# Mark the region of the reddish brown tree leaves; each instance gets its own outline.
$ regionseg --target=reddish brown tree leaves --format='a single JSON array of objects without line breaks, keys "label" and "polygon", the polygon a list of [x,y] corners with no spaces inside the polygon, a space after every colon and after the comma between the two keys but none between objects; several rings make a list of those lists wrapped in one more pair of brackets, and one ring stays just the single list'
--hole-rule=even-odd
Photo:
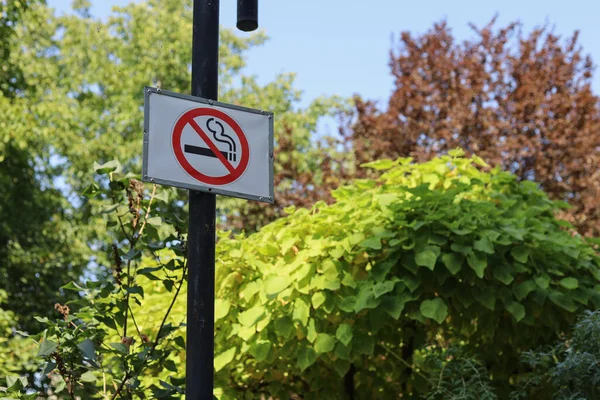
[{"label": "reddish brown tree leaves", "polygon": [[[476,153],[492,164],[498,164],[525,179],[534,179],[555,199],[565,200],[574,206],[565,215],[583,234],[600,236],[600,100],[591,91],[592,63],[589,57],[584,57],[577,41],[577,33],[565,41],[545,28],[537,29],[528,35],[522,34],[520,24],[514,23],[502,29],[495,28],[493,21],[482,29],[473,28],[477,35],[476,39],[458,43],[445,23],[436,24],[433,29],[420,36],[403,33],[396,50],[391,52],[390,67],[395,80],[395,87],[386,111],[379,111],[373,103],[356,99],[357,120],[347,135],[354,147],[357,164],[375,159],[411,156],[420,162],[458,146],[470,153]],[[366,170],[359,170],[358,174],[368,174]]]}]

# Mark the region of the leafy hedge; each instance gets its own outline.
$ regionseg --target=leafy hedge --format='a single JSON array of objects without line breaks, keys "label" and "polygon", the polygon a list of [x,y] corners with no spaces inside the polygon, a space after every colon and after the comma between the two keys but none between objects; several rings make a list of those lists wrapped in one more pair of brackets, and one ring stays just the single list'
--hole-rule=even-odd
[{"label": "leafy hedge", "polygon": [[509,391],[509,381],[519,380],[518,355],[525,350],[552,340],[574,320],[575,313],[584,308],[600,306],[599,282],[600,260],[591,245],[570,231],[568,223],[555,219],[554,212],[567,204],[552,201],[530,181],[519,182],[514,175],[489,168],[480,158],[465,159],[460,149],[424,164],[412,164],[410,159],[378,161],[365,166],[385,171],[378,180],[359,180],[334,192],[335,205],[316,204],[312,209],[288,210],[290,215],[269,225],[251,236],[222,237],[218,243],[216,360],[217,380],[225,398],[240,398],[241,394],[262,392],[286,399],[290,392],[317,399],[343,398],[355,388],[359,398],[390,398],[399,393],[426,393],[432,382],[419,367],[430,352],[456,345],[478,358],[486,366],[500,393]]},{"label": "leafy hedge", "polygon": [[[567,203],[550,201],[536,184],[488,167],[478,156],[466,160],[459,149],[423,164],[412,164],[410,159],[377,161],[366,166],[383,171],[378,180],[359,180],[334,192],[335,204],[318,203],[311,209],[287,209],[289,214],[248,237],[221,231],[217,247],[215,360],[217,395],[220,399],[257,399],[262,394],[275,398],[336,399],[418,398],[438,399],[507,397],[510,391],[522,398],[535,385],[520,384],[530,376],[531,367],[518,361],[521,353],[555,341],[559,334],[567,330],[580,310],[600,307],[600,258],[594,249],[598,239],[585,240],[553,214]],[[83,296],[67,305],[55,304],[58,319],[38,318],[48,328],[34,337],[39,347],[37,356],[44,359],[43,373],[28,382],[15,376],[6,377],[7,392],[16,398],[36,398],[34,391],[88,398],[177,398],[184,394],[186,261],[186,226],[176,189],[153,187],[151,194],[130,174],[124,176],[117,161],[94,166],[99,178],[85,193],[90,205],[105,219],[109,241],[94,240],[97,279],[63,286]]]}]

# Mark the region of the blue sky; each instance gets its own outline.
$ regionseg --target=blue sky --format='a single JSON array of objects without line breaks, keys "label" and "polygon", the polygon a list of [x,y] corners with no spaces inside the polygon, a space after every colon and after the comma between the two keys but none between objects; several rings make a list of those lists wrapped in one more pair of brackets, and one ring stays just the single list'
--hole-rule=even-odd
[{"label": "blue sky", "polygon": [[[389,0],[259,0],[259,25],[272,38],[266,44],[248,52],[248,67],[245,73],[258,75],[262,82],[268,82],[279,72],[297,72],[297,88],[304,90],[303,104],[320,95],[336,95],[348,96],[358,94],[365,98],[379,101],[384,105],[392,89],[392,80],[387,66],[393,37],[406,30],[422,34],[435,23],[445,18],[458,39],[463,40],[473,36],[467,23],[472,22],[479,26],[486,24],[495,14],[499,14],[499,25],[520,19],[527,31],[545,23],[555,27],[555,33],[567,36],[580,29],[580,43],[596,64],[600,63],[600,21],[600,0],[511,0],[495,1],[473,0],[431,0],[427,1]],[[236,0],[221,0],[221,25],[227,27],[235,27]],[[132,0],[93,0],[92,14],[101,18],[107,15],[113,5],[124,5]],[[61,13],[70,10],[71,0],[48,0],[49,4]],[[600,92],[600,71],[596,71],[593,91]]]}]

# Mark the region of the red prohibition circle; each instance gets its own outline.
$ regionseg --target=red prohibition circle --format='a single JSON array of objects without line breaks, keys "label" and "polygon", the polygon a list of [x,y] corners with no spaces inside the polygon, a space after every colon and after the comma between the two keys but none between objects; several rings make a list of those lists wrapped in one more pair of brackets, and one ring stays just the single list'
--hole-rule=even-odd
[{"label": "red prohibition circle", "polygon": [[[212,185],[224,185],[229,184],[237,180],[245,171],[247,167],[249,159],[249,147],[247,139],[238,123],[228,115],[221,111],[213,108],[197,108],[186,112],[178,119],[173,129],[172,136],[172,144],[176,159],[185,171],[193,178],[202,183]],[[230,173],[222,176],[212,176],[201,173],[190,164],[183,153],[181,143],[181,138],[184,127],[190,124],[194,130],[205,142]],[[193,119],[201,116],[210,116],[218,118],[230,126],[237,136],[241,145],[241,157],[237,168],[234,168],[224,156],[220,152],[216,146],[198,124]]]}]

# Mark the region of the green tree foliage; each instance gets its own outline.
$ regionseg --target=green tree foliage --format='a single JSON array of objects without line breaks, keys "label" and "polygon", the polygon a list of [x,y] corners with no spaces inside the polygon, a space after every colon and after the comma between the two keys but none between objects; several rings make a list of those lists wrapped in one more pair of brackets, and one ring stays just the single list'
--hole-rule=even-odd
[{"label": "green tree foliage", "polygon": [[[570,224],[553,216],[565,204],[551,201],[533,182],[519,180],[512,174],[489,168],[479,157],[463,158],[460,149],[421,165],[408,159],[377,161],[367,166],[384,173],[376,179],[359,180],[334,192],[335,204],[318,203],[311,209],[286,209],[289,214],[249,236],[221,231],[217,249],[216,354],[215,362],[217,394],[222,399],[255,398],[262,394],[284,399],[294,394],[307,398],[345,399],[352,392],[358,398],[423,397],[432,398],[503,398],[513,390],[511,384],[528,376],[518,362],[520,353],[552,342],[573,323],[576,311],[599,306],[600,258],[589,242],[572,232]],[[86,299],[70,303],[71,313],[57,322],[48,321],[39,353],[60,385],[50,382],[50,388],[115,396],[115,386],[121,395],[175,396],[183,390],[183,333],[185,286],[185,225],[172,213],[160,211],[177,193],[172,188],[144,194],[138,182],[118,172],[118,164],[113,162],[95,167],[112,181],[107,189],[88,190],[88,196],[100,200],[94,210],[101,215],[117,240],[112,255],[113,279],[66,288],[87,292]],[[91,362],[81,343],[94,342],[96,364]],[[72,367],[62,370],[57,367],[68,356]],[[100,377],[112,383],[104,388]]]},{"label": "green tree foliage", "polygon": [[[15,317],[14,313],[0,308],[0,377],[11,376],[19,376],[22,372],[23,366],[25,366],[31,371],[37,370],[38,362],[34,359],[35,349],[35,344],[26,339],[17,332],[14,331]],[[7,296],[6,291],[0,290],[0,301],[4,301]]]},{"label": "green tree foliage", "polygon": [[31,10],[41,5],[42,1],[26,1],[17,0],[0,3],[0,56],[2,61],[0,68],[0,281],[0,287],[7,295],[0,300],[0,308],[13,312],[15,327],[24,330],[40,328],[33,319],[33,315],[47,315],[59,295],[58,290],[63,282],[78,278],[84,265],[85,244],[77,239],[72,216],[64,209],[69,207],[61,193],[55,187],[53,179],[58,170],[50,164],[51,153],[44,138],[38,135],[36,118],[30,115],[26,98],[31,89],[24,74],[23,67],[15,58],[19,44],[19,33],[26,25],[41,22],[34,18]]},{"label": "green tree foliage", "polygon": [[[76,14],[57,17],[46,7],[37,7],[32,14],[44,24],[30,22],[18,31],[19,48],[11,54],[15,63],[22,66],[24,75],[32,90],[27,99],[38,133],[50,138],[53,151],[64,159],[64,178],[74,193],[80,192],[84,183],[89,181],[89,164],[91,159],[102,163],[117,158],[128,168],[141,169],[143,86],[150,85],[182,93],[189,93],[192,25],[191,0],[150,0],[116,8],[106,20],[92,19],[86,2],[76,2]],[[319,182],[323,174],[321,165],[327,154],[336,151],[320,149],[311,138],[319,117],[331,113],[339,101],[332,99],[318,99],[304,107],[299,107],[300,92],[293,87],[294,74],[279,74],[272,82],[262,85],[255,77],[242,75],[245,64],[244,50],[266,42],[265,34],[259,33],[242,38],[227,29],[222,29],[219,54],[220,76],[219,100],[274,112],[278,160],[276,168],[277,192],[276,199],[279,204],[285,204],[284,198],[297,192],[305,196],[311,193],[305,186]],[[229,200],[219,202],[219,210],[227,213],[227,225],[252,231],[282,213],[278,207],[267,209],[253,203]],[[295,183],[297,174],[315,174],[301,187]],[[279,156],[280,141],[287,145]]]},{"label": "green tree foliage", "polygon": [[[90,258],[90,247],[108,246],[110,241],[101,217],[92,212],[96,200],[78,197],[92,178],[90,160],[105,162],[119,157],[130,170],[141,170],[143,86],[152,85],[184,93],[189,92],[191,49],[191,0],[158,0],[135,2],[115,10],[107,20],[92,18],[87,1],[75,1],[73,14],[58,16],[42,1],[11,0],[0,4],[0,115],[0,286],[7,294],[0,307],[14,312],[15,328],[33,332],[40,328],[33,316],[50,316],[59,296],[67,294],[74,298],[79,294],[71,291],[59,293],[59,287],[72,280],[77,281],[87,265],[88,275],[103,276],[108,272],[102,268],[110,262],[110,247]],[[277,114],[276,133],[278,142],[285,143],[285,163],[277,163],[278,200],[292,192],[305,193],[294,182],[299,172],[309,177],[309,171],[324,169],[318,167],[324,154],[310,138],[320,116],[330,113],[337,99],[320,99],[303,108],[298,106],[300,92],[293,87],[293,74],[282,74],[266,85],[259,84],[256,77],[244,77],[241,73],[245,64],[244,51],[267,40],[262,32],[242,39],[229,30],[222,30],[220,52],[220,100],[273,111]],[[229,216],[221,222],[237,229],[253,230],[280,214],[281,208],[267,209],[254,203],[228,199],[219,202],[219,210]],[[164,208],[174,210],[185,220],[187,211],[180,205],[187,195],[181,190]],[[106,178],[98,184],[103,187],[109,183]],[[310,179],[321,179],[319,172]]]},{"label": "green tree foliage", "polygon": [[0,3],[0,38],[2,38],[0,45],[0,59],[3,63],[0,67],[0,92],[14,94],[16,90],[21,90],[26,86],[19,65],[12,64],[10,55],[14,45],[12,41],[16,26],[18,26],[24,14],[33,4],[43,3],[46,1],[40,0],[8,0]]}]

